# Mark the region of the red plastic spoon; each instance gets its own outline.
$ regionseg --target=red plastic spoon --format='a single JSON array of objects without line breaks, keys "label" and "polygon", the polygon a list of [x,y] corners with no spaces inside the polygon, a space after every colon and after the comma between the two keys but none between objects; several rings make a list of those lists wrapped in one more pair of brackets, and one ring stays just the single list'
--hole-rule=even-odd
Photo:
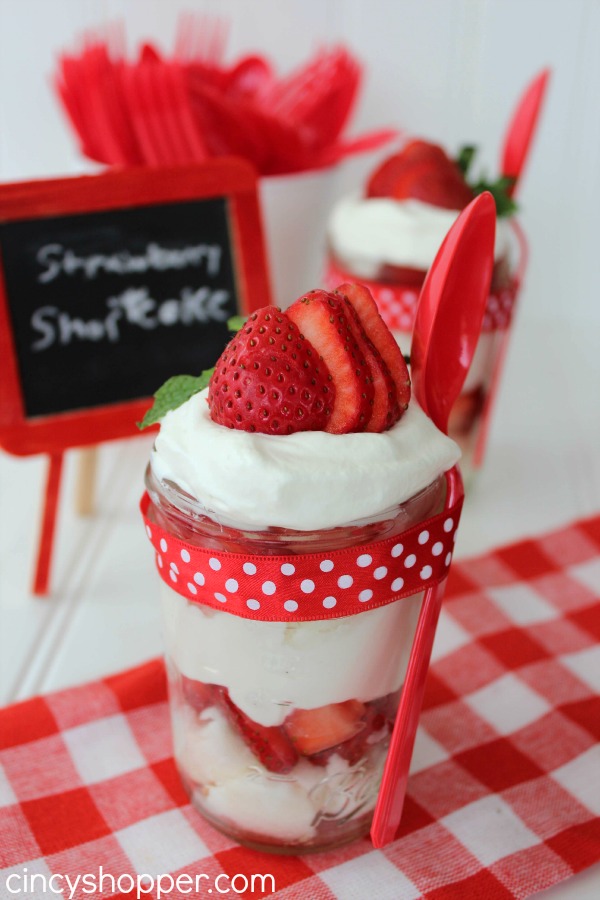
[{"label": "red plastic spoon", "polygon": [[496,211],[492,195],[486,191],[469,204],[450,229],[429,271],[420,294],[411,347],[411,376],[416,399],[441,431],[447,432],[449,414],[460,392],[472,360],[480,334],[493,267]]},{"label": "red plastic spoon", "polygon": [[[461,214],[448,233],[428,273],[420,295],[411,348],[411,368],[414,396],[439,429],[447,433],[449,413],[464,383],[480,334],[493,268],[496,212],[493,197],[487,192],[477,197]],[[382,847],[394,839],[401,817],[410,764],[444,586],[436,585],[426,589],[410,656],[371,830],[374,847]],[[448,494],[445,505],[452,505],[462,497],[462,481],[455,467],[447,474]]]},{"label": "red plastic spoon", "polygon": [[551,70],[547,68],[539,73],[525,89],[514,111],[506,130],[501,156],[501,171],[503,175],[515,178],[515,182],[510,191],[511,197],[515,193],[518,180],[522,173],[533,141],[547,88]]}]

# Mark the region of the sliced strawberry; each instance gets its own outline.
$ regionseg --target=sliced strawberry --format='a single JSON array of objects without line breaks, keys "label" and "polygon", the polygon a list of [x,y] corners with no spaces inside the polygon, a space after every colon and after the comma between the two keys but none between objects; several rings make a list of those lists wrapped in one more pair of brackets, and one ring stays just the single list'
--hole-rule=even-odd
[{"label": "sliced strawberry", "polygon": [[285,720],[283,728],[297,750],[301,755],[310,756],[336,746],[348,740],[364,728],[365,704],[353,699],[312,709],[295,709]]},{"label": "sliced strawberry", "polygon": [[374,395],[371,415],[365,431],[375,433],[381,433],[389,428],[399,420],[401,412],[397,397],[396,387],[386,364],[378,351],[367,336],[363,328],[357,312],[348,299],[344,297],[346,312],[362,354],[370,369],[374,390]]},{"label": "sliced strawberry", "polygon": [[371,747],[388,736],[392,731],[399,700],[399,691],[366,703],[363,715],[363,728],[347,740],[335,746],[311,755],[309,759],[311,764],[322,767],[326,765],[330,758],[336,754],[344,759],[351,765],[357,764],[369,751]]},{"label": "sliced strawberry", "polygon": [[233,703],[226,688],[218,688],[219,704],[226,714],[229,721],[261,764],[270,771],[282,774],[290,772],[298,760],[298,754],[290,740],[282,728],[271,726],[263,726],[253,721]]},{"label": "sliced strawberry", "polygon": [[323,430],[337,434],[362,431],[367,427],[371,414],[374,391],[371,372],[361,353],[346,314],[342,299],[322,290],[314,290],[300,298],[286,311],[288,316],[323,360],[331,373],[335,390],[335,399],[331,416]]},{"label": "sliced strawberry", "polygon": [[399,693],[398,691],[373,700],[367,703],[364,718],[364,728],[352,738],[339,746],[336,752],[351,765],[357,764],[369,751],[371,747],[391,734],[399,701]]},{"label": "sliced strawberry", "polygon": [[401,415],[407,409],[411,394],[410,379],[404,358],[396,341],[380,314],[377,305],[370,292],[364,285],[345,283],[338,287],[334,293],[340,294],[347,298],[356,311],[364,330],[385,363],[394,382]]},{"label": "sliced strawberry", "polygon": [[326,430],[331,418],[335,400],[335,385],[326,364],[286,314],[273,307],[265,307],[251,315],[241,330],[226,347],[217,363],[209,384],[208,401],[213,421],[228,427],[246,431],[273,434],[283,434],[311,430]]},{"label": "sliced strawberry", "polygon": [[199,712],[215,703],[215,686],[193,679],[187,677],[182,674],[181,679],[182,692],[184,700],[198,712]]}]

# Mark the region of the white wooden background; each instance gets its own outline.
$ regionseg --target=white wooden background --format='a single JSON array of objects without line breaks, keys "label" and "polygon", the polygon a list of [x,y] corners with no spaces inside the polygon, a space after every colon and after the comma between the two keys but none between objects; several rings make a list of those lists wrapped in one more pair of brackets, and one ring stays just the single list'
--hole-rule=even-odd
[{"label": "white wooden background", "polygon": [[[545,65],[554,69],[546,110],[520,194],[523,223],[531,240],[531,263],[511,346],[486,466],[466,506],[457,550],[463,557],[600,510],[600,220],[600,0],[244,0],[0,0],[0,181],[92,172],[96,168],[83,160],[49,87],[58,50],[74,47],[81,32],[122,20],[131,49],[148,38],[167,51],[173,44],[179,12],[214,13],[231,21],[229,59],[250,49],[267,53],[284,72],[308,57],[318,45],[342,41],[350,45],[366,65],[364,88],[350,132],[390,125],[439,140],[451,149],[466,141],[479,144],[490,172],[495,170],[504,126],[522,86]],[[51,599],[33,599],[29,592],[44,472],[44,459],[0,456],[0,703],[81,681],[133,664],[161,651],[154,572],[136,510],[149,440],[143,437],[129,442],[115,442],[101,448],[97,515],[79,520],[73,512],[72,493],[76,453],[68,454],[58,529]],[[285,267],[275,275],[285,291],[313,287],[318,276],[326,213],[335,197],[356,184],[376,160],[372,154],[320,177],[264,185],[267,234]],[[548,893],[548,898],[597,898],[600,894],[599,866]],[[443,626],[436,652],[443,652]]]},{"label": "white wooden background", "polygon": [[[354,132],[387,124],[443,141],[451,149],[468,140],[478,143],[491,173],[497,163],[502,131],[517,96],[532,75],[548,64],[554,71],[547,107],[522,192],[523,221],[533,243],[530,312],[560,318],[567,308],[570,319],[600,322],[600,255],[595,247],[600,233],[600,118],[597,99],[600,91],[600,2],[594,0],[273,0],[0,0],[0,179],[7,180],[82,172],[91,167],[81,158],[49,84],[58,50],[75,47],[84,30],[100,30],[106,23],[123,22],[131,50],[148,38],[166,50],[172,48],[179,14],[183,11],[213,14],[230,20],[229,58],[250,49],[264,51],[284,72],[305,59],[321,44],[345,41],[367,66],[364,88],[350,131]],[[337,194],[354,183],[374,162],[372,155],[342,168],[328,189]],[[313,226],[320,234],[324,223],[321,217]]]}]

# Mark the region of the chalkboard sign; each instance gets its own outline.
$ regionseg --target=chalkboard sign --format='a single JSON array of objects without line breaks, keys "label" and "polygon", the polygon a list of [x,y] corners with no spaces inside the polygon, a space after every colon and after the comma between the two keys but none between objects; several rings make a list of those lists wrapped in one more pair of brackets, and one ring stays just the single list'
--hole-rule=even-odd
[{"label": "chalkboard sign", "polygon": [[12,453],[48,452],[133,434],[150,396],[171,374],[196,374],[213,365],[229,338],[227,319],[270,302],[254,172],[243,161],[220,159],[205,165],[182,169],[122,171],[90,177],[0,186],[0,444]]}]

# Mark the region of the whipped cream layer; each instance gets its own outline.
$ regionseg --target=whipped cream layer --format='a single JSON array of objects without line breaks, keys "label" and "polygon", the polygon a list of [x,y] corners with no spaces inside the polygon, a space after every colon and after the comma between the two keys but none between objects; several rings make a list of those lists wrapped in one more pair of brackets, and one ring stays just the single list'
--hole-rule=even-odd
[{"label": "whipped cream layer", "polygon": [[373,519],[418,493],[456,463],[461,454],[458,446],[435,427],[413,399],[400,421],[388,431],[380,434],[363,433],[336,435],[314,431],[274,436],[229,429],[210,420],[206,390],[195,395],[179,408],[166,414],[157,437],[151,460],[153,473],[160,480],[173,482],[197,500],[215,522],[255,531],[274,526],[303,531],[321,530]]},{"label": "whipped cream layer", "polygon": [[403,682],[422,600],[422,592],[388,605],[342,618],[296,623],[251,621],[220,610],[213,610],[198,603],[186,602],[165,584],[161,592],[167,655],[187,678],[226,686],[234,703],[251,719],[265,726],[280,725],[293,708],[308,709],[355,699],[366,702],[398,690]]},{"label": "whipped cream layer", "polygon": [[[412,199],[401,201],[384,198],[366,198],[357,194],[339,200],[331,215],[328,230],[330,246],[336,258],[356,276],[376,279],[381,266],[386,264],[424,270],[429,269],[444,238],[461,212],[438,207]],[[500,259],[508,253],[510,245],[510,230],[507,220],[498,219],[496,226],[495,259]]]}]

